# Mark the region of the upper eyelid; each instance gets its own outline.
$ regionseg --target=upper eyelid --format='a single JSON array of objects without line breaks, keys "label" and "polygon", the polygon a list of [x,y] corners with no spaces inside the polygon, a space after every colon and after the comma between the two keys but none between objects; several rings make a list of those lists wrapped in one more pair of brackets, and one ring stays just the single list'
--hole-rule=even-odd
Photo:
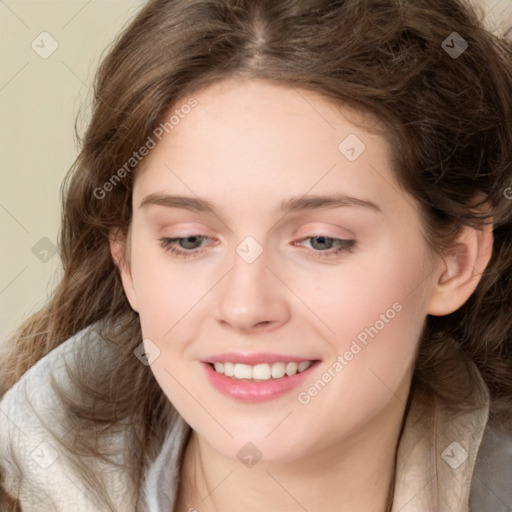
[{"label": "upper eyelid", "polygon": [[[315,225],[304,230],[304,226],[293,230],[293,237],[306,238],[312,236],[325,236],[330,238],[345,239],[349,239],[356,236],[355,232],[345,227],[331,223],[318,221],[312,224],[326,225],[326,224],[331,226],[331,228],[320,227]],[[190,227],[183,228],[178,228],[188,232],[187,234],[179,235],[166,236],[166,238],[186,238],[190,236],[204,236],[208,238],[215,238],[215,235],[210,235],[206,232],[211,232],[210,228]],[[333,229],[333,227],[344,230],[346,235],[341,234],[337,235],[328,233]],[[296,235],[297,232],[302,230],[312,234]],[[166,225],[161,228],[163,231],[172,227],[170,225]],[[283,227],[280,231],[285,231]],[[189,224],[187,223],[177,223],[180,224]]]}]

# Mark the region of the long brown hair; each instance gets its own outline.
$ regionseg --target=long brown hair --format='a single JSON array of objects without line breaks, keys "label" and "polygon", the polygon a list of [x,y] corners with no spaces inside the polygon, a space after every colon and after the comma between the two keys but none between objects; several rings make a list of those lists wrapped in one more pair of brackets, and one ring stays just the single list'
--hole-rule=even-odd
[{"label": "long brown hair", "polygon": [[[92,117],[81,143],[81,151],[68,174],[63,187],[63,211],[59,245],[64,274],[47,305],[23,323],[11,339],[9,354],[1,362],[0,397],[37,361],[77,332],[95,323],[111,349],[104,365],[85,359],[73,378],[82,402],[76,402],[55,387],[62,400],[70,427],[79,428],[82,435],[72,441],[57,440],[74,457],[71,461],[95,495],[113,511],[100,479],[79,457],[103,455],[98,440],[126,420],[133,432],[132,461],[134,487],[139,490],[145,468],[159,450],[174,410],[147,367],[132,354],[142,339],[138,315],[130,308],[109,249],[109,233],[116,229],[125,234],[130,224],[132,191],[137,165],[132,156],[177,105],[177,101],[221,79],[231,77],[261,78],[321,94],[334,102],[370,113],[382,122],[393,151],[394,170],[401,186],[417,200],[423,219],[425,237],[435,252],[444,250],[462,225],[480,227],[492,217],[494,238],[493,255],[473,296],[457,311],[444,317],[427,317],[414,376],[415,385],[428,386],[444,398],[455,400],[449,377],[453,361],[465,356],[477,364],[490,390],[493,405],[491,421],[498,423],[511,415],[512,399],[512,48],[510,43],[484,30],[480,15],[462,0],[151,0],[124,30],[101,63],[95,79]],[[491,212],[482,214],[472,207],[477,196],[491,204]],[[457,56],[450,49],[456,36],[464,39],[468,48]],[[126,170],[106,194],[98,193],[121,167]],[[0,511],[16,505],[0,495]]]}]

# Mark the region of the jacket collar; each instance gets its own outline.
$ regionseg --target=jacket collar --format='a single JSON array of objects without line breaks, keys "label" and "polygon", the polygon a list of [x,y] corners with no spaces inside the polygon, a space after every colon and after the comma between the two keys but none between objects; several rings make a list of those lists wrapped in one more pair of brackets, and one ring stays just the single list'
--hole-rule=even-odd
[{"label": "jacket collar", "polygon": [[459,363],[459,369],[452,377],[453,388],[467,391],[457,404],[452,404],[429,390],[416,388],[412,389],[411,401],[398,447],[394,499],[392,512],[468,512],[471,484],[477,456],[488,420],[489,410],[489,394],[488,389],[479,371],[472,362]]}]

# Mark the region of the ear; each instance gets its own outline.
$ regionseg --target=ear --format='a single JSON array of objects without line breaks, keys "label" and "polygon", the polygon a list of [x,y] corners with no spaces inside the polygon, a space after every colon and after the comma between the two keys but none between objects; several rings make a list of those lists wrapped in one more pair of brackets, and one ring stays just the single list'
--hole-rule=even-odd
[{"label": "ear", "polygon": [[438,278],[428,304],[427,313],[439,316],[450,314],[460,308],[468,299],[476,288],[491,257],[493,244],[492,223],[488,223],[481,230],[465,226],[448,251],[443,255]]},{"label": "ear", "polygon": [[137,307],[136,295],[130,266],[130,251],[131,229],[129,229],[127,235],[122,234],[119,229],[110,230],[109,241],[110,249],[114,262],[120,273],[123,287],[127,298],[133,310],[138,312]]}]

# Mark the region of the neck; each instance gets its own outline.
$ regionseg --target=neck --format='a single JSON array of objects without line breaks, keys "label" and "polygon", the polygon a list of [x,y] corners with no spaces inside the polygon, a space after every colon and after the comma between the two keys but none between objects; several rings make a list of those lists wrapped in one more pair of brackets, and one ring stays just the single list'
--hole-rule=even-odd
[{"label": "neck", "polygon": [[331,510],[357,512],[386,512],[390,509],[394,480],[395,457],[405,414],[405,404],[397,399],[393,404],[395,415],[386,409],[367,426],[333,446],[306,454],[290,462],[264,462],[263,459],[251,468],[246,467],[238,461],[224,456],[193,431],[185,452],[181,475],[180,490],[175,508],[175,512],[235,512],[242,508],[247,512],[258,512],[262,510],[296,511]]}]

